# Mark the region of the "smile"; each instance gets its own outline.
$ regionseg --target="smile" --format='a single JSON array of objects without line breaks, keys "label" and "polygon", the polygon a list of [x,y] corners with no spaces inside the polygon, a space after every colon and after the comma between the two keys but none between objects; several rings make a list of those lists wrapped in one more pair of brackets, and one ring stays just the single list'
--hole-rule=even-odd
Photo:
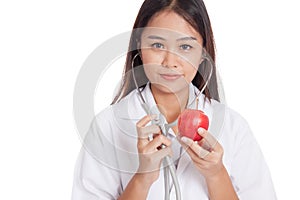
[{"label": "smile", "polygon": [[176,80],[182,77],[184,75],[180,74],[160,74],[161,77],[166,80]]}]

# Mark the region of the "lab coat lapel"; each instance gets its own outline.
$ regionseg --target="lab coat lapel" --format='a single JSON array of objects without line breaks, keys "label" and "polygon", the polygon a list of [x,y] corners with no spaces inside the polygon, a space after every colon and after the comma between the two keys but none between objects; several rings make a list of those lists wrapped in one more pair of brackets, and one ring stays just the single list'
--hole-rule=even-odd
[{"label": "lab coat lapel", "polygon": [[184,171],[188,166],[189,165],[193,162],[192,161],[190,157],[184,148],[183,151],[181,154],[181,156],[179,160],[176,172],[177,176],[179,177]]},{"label": "lab coat lapel", "polygon": [[129,95],[124,98],[119,102],[118,103],[113,105],[112,107],[115,123],[116,126],[120,128],[118,129],[126,134],[126,135],[136,137],[136,124],[140,119],[146,115],[146,113],[143,109],[141,105],[141,100],[137,91],[133,90]]},{"label": "lab coat lapel", "polygon": [[[124,98],[119,102],[118,103],[113,105],[112,107],[114,118],[116,123],[115,124],[125,135],[136,138],[137,135],[136,130],[136,123],[146,115],[147,115],[146,111],[143,109],[142,104],[143,103],[139,95],[137,90],[133,90],[129,95]],[[159,114],[154,98],[151,92],[149,84],[148,83],[144,89],[143,88],[142,94],[145,100],[147,105],[150,109],[152,114]]]},{"label": "lab coat lapel", "polygon": [[152,93],[151,90],[149,82],[144,89],[142,94],[144,97],[146,103],[148,107],[151,114],[157,114],[155,115],[159,116],[160,112],[158,108]]}]

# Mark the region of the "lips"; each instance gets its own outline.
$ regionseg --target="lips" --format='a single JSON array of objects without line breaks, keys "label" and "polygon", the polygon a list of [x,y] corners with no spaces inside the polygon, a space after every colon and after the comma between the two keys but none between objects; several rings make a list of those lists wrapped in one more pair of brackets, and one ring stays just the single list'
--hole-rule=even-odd
[{"label": "lips", "polygon": [[161,77],[166,80],[176,80],[182,77],[184,75],[180,74],[160,74]]}]

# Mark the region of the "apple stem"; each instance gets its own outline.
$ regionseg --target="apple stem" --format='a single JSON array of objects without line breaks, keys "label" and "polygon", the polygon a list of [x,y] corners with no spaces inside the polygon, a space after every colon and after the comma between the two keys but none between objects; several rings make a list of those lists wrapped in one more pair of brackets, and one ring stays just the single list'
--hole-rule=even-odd
[{"label": "apple stem", "polygon": [[196,110],[198,110],[198,108],[199,98],[197,96],[196,101]]}]

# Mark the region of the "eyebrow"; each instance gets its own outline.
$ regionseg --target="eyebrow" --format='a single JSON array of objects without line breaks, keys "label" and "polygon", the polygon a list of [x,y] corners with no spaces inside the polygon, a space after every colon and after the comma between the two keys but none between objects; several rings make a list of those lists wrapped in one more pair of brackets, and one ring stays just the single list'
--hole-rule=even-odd
[{"label": "eyebrow", "polygon": [[176,41],[180,41],[191,40],[196,40],[196,41],[198,40],[194,37],[190,36],[191,37],[185,37],[177,39]]},{"label": "eyebrow", "polygon": [[148,36],[149,39],[154,39],[165,40],[163,41],[167,40],[159,36],[153,35]]},{"label": "eyebrow", "polygon": [[[190,36],[186,37],[185,37],[177,39],[176,41],[180,41],[193,40],[197,41],[198,40],[194,37]],[[150,39],[156,39],[166,41],[166,39],[162,37],[154,35],[151,35],[147,37]]]}]

